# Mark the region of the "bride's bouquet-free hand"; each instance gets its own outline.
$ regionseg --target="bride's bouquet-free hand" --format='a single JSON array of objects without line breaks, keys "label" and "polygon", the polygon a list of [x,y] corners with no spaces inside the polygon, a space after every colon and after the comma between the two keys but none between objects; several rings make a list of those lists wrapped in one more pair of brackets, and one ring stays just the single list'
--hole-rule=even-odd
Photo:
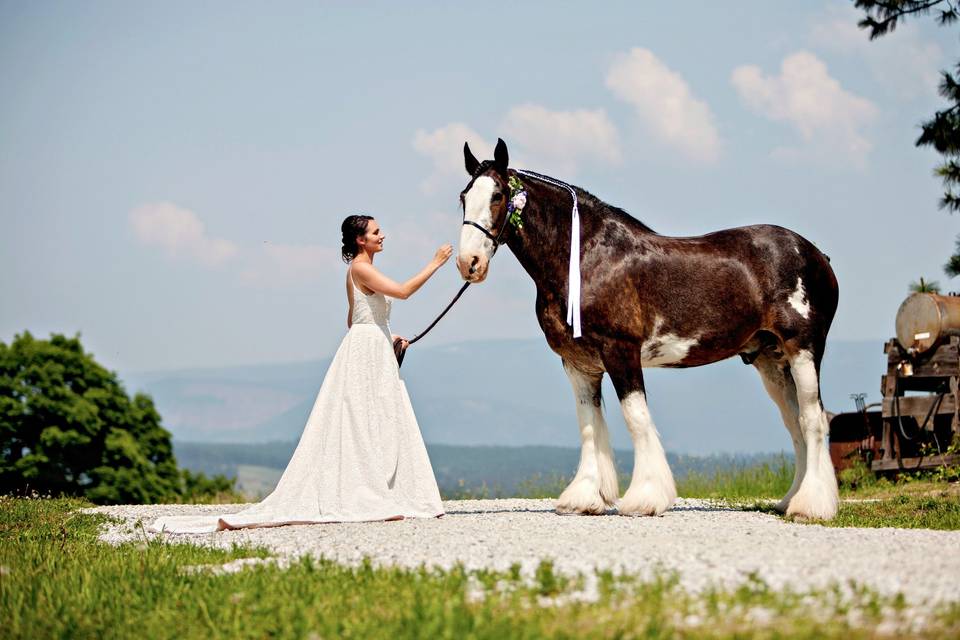
[{"label": "bride's bouquet-free hand", "polygon": [[393,348],[397,361],[398,367],[401,366],[406,350],[409,345],[409,342],[401,336],[393,335]]}]

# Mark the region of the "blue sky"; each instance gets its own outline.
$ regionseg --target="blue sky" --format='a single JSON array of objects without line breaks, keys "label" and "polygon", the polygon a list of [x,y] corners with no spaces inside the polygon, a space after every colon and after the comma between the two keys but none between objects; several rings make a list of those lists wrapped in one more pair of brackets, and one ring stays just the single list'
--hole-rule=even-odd
[{"label": "blue sky", "polygon": [[[838,339],[886,339],[909,282],[921,276],[958,288],[941,274],[960,224],[935,206],[942,188],[931,173],[939,157],[914,145],[919,123],[942,104],[935,91],[937,71],[957,61],[957,33],[921,18],[870,44],[849,2],[791,3],[584,3],[364,4],[276,3],[0,3],[0,341],[26,329],[38,335],[81,332],[85,344],[111,369],[142,370],[312,359],[332,353],[345,332],[344,265],[338,260],[339,223],[349,212],[370,211],[388,234],[378,266],[397,279],[412,275],[442,242],[456,242],[460,228],[457,195],[465,182],[460,151],[465,136],[483,157],[499,135],[507,141],[516,165],[553,174],[624,208],[663,234],[692,235],[748,223],[773,222],[799,231],[831,255],[842,296],[832,336]],[[485,284],[473,288],[429,338],[436,344],[470,339],[539,336],[533,309],[534,287],[508,252],[500,252]],[[459,279],[451,263],[414,298],[394,307],[394,331],[410,335],[422,328],[456,291]]]}]

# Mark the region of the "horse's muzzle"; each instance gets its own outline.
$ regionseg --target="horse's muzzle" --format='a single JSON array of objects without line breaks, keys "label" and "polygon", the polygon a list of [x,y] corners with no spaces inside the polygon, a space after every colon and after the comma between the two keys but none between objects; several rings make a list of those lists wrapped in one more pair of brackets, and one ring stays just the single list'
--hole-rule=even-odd
[{"label": "horse's muzzle", "polygon": [[463,279],[468,282],[475,283],[482,282],[486,277],[489,263],[488,259],[481,256],[474,255],[470,256],[458,256],[456,260],[456,265]]}]

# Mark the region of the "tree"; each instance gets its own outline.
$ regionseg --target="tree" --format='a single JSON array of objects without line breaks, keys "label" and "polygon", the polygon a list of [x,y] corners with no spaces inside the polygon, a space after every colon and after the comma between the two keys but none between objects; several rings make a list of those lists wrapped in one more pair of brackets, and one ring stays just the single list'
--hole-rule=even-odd
[{"label": "tree", "polygon": [[171,435],[161,425],[161,418],[149,396],[139,393],[130,399],[113,373],[100,366],[82,347],[78,337],[70,338],[55,334],[48,340],[37,340],[28,332],[16,336],[9,346],[0,341],[0,493],[36,492],[83,496],[96,503],[142,503],[177,500],[202,488],[230,490],[234,481],[219,477],[212,480],[179,470],[172,450]]},{"label": "tree", "polygon": [[959,235],[955,245],[954,254],[949,259],[944,268],[946,273],[950,276],[953,277],[960,275],[960,237]]},{"label": "tree", "polygon": [[920,277],[919,281],[911,282],[909,286],[910,292],[917,293],[940,293],[941,289],[938,281],[927,281],[922,277]]},{"label": "tree", "polygon": [[[952,75],[949,71],[943,71],[938,93],[949,103],[946,108],[935,113],[931,120],[921,123],[922,132],[915,146],[932,146],[945,160],[936,169],[934,173],[942,178],[945,190],[939,206],[952,214],[960,210],[960,84],[957,80],[960,75],[960,62]],[[858,23],[858,27],[869,30],[869,39],[873,40],[894,31],[899,23],[909,17],[934,14],[937,22],[942,26],[954,25],[960,16],[953,0],[854,0],[855,6],[865,12],[865,18]],[[945,273],[951,277],[960,275],[960,235],[958,235],[954,251],[944,266]]]}]

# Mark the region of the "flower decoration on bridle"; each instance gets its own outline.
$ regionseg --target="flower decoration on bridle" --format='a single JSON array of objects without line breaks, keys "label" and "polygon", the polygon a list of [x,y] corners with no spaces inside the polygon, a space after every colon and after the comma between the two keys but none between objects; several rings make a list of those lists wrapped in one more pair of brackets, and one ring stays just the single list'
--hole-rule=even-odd
[{"label": "flower decoration on bridle", "polygon": [[508,184],[510,188],[510,197],[507,205],[508,223],[517,229],[522,229],[522,213],[527,201],[527,192],[522,182],[514,175],[509,177]]}]

